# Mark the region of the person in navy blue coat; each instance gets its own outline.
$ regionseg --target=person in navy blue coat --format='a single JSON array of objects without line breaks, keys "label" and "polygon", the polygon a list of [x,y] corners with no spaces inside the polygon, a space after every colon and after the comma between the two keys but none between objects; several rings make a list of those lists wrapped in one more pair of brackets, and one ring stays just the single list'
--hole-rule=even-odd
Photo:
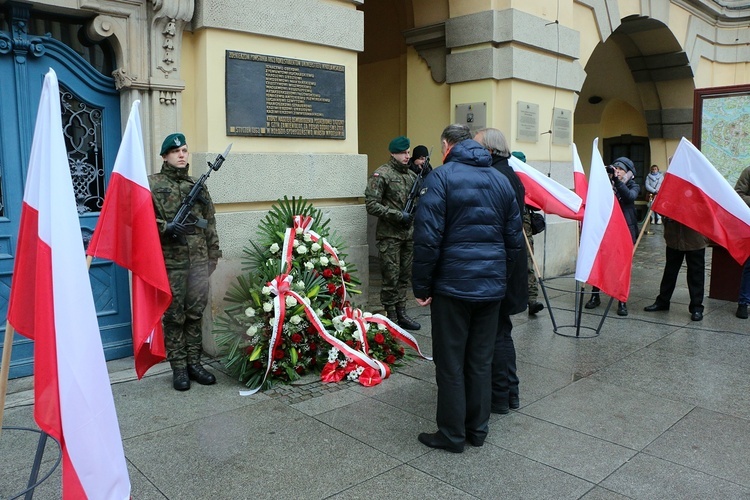
[{"label": "person in navy blue coat", "polygon": [[491,386],[492,364],[500,307],[506,291],[506,261],[514,262],[523,247],[522,222],[515,194],[507,178],[493,168],[491,154],[472,138],[468,126],[451,124],[442,133],[440,140],[445,164],[429,173],[421,191],[414,222],[414,255],[412,283],[415,297],[421,306],[431,305],[432,343],[438,393],[436,417],[438,432],[419,434],[419,441],[429,447],[459,453],[463,451],[466,441],[475,446],[482,446],[487,434],[491,407]]}]

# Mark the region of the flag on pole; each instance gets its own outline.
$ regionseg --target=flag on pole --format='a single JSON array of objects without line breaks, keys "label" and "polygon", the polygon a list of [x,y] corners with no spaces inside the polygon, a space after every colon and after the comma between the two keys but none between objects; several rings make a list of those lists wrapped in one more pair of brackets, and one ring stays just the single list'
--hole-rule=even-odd
[{"label": "flag on pole", "polygon": [[102,498],[127,499],[130,495],[130,483],[89,280],[62,128],[59,88],[55,72],[51,68],[45,77],[36,122],[21,213],[20,227],[7,321],[21,334],[34,340],[34,365],[35,419],[40,429],[61,442],[63,457],[63,499]]},{"label": "flag on pole", "polygon": [[736,261],[743,265],[750,256],[750,208],[726,180],[697,148],[683,137],[678,146],[665,174],[660,190],[654,201],[652,208],[655,212],[680,222],[709,238],[725,248]]},{"label": "flag on pole", "polygon": [[575,143],[572,144],[573,164],[574,192],[580,196],[582,200],[586,200],[588,188],[588,183]]},{"label": "flag on pole", "polygon": [[526,194],[525,199],[526,204],[533,206],[543,211],[547,214],[553,214],[570,219],[580,219],[583,215],[578,213],[582,204],[582,200],[577,194],[515,157],[511,156],[508,161],[510,165],[518,176],[524,186]]},{"label": "flag on pole", "polygon": [[596,286],[606,294],[626,303],[629,293],[632,263],[633,243],[630,231],[619,204],[616,199],[602,159],[598,149],[598,137],[593,144],[590,178],[590,188],[587,195],[585,214],[583,219],[580,244],[575,275],[576,280]]},{"label": "flag on pole", "polygon": [[164,360],[166,356],[161,318],[171,301],[172,295],[166,271],[146,170],[144,147],[139,111],[140,101],[134,101],[97,225],[87,250],[88,255],[109,259],[132,272],[133,341],[136,372],[139,380],[150,367]]}]

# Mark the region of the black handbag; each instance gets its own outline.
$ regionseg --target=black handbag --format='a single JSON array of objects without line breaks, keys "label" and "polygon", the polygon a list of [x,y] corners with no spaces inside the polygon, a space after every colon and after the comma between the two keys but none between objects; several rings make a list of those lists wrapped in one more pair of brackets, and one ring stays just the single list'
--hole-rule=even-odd
[{"label": "black handbag", "polygon": [[544,216],[540,213],[531,211],[530,214],[530,218],[531,234],[534,235],[538,234],[544,231],[546,227]]}]

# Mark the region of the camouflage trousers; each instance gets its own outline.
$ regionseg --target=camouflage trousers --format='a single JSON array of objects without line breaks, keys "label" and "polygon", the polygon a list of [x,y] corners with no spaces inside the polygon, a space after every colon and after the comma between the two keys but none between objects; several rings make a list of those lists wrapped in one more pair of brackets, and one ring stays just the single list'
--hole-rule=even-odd
[{"label": "camouflage trousers", "polygon": [[172,302],[163,317],[163,324],[167,359],[173,368],[179,368],[200,362],[202,350],[202,322],[203,312],[208,302],[209,292],[209,282],[208,263],[197,265],[188,269],[168,269],[167,272],[173,296]]},{"label": "camouflage trousers", "polygon": [[413,258],[413,241],[388,238],[377,241],[382,279],[381,292],[381,302],[386,309],[393,308],[397,306],[405,306],[406,300],[406,291],[410,281]]},{"label": "camouflage trousers", "polygon": [[531,225],[524,222],[523,227],[529,242],[530,251],[527,251],[528,277],[528,303],[536,302],[538,298],[538,285],[533,263],[532,256],[534,248],[533,238],[531,234]]}]

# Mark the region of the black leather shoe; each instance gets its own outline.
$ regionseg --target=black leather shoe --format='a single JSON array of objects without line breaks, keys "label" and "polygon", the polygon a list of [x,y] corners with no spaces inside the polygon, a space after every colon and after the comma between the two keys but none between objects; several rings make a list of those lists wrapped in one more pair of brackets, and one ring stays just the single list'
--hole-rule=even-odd
[{"label": "black leather shoe", "polygon": [[691,313],[691,320],[694,321],[701,321],[703,318],[703,313],[699,311],[698,311]]},{"label": "black leather shoe", "polygon": [[593,293],[589,301],[585,304],[585,308],[588,309],[593,309],[597,307],[602,303],[598,294],[595,295]]},{"label": "black leather shoe", "polygon": [[737,310],[735,314],[737,318],[744,319],[748,319],[748,306],[745,304],[738,304]]},{"label": "black leather shoe", "polygon": [[466,439],[473,447],[482,447],[485,440],[485,437],[480,437],[472,435],[467,432]]},{"label": "black leather shoe", "polygon": [[544,309],[544,305],[541,302],[535,301],[528,303],[528,315],[532,316],[535,315]]},{"label": "black leather shoe", "polygon": [[187,372],[190,379],[195,381],[202,385],[211,385],[215,383],[216,379],[214,375],[209,372],[200,364],[190,364],[187,368]]},{"label": "black leather shoe", "polygon": [[648,312],[663,311],[667,311],[671,308],[670,307],[669,305],[665,305],[658,303],[654,303],[654,304],[644,307],[644,311]]},{"label": "black leather shoe", "polygon": [[519,409],[520,407],[520,400],[518,395],[514,395],[512,393],[509,397],[509,408],[512,409]]},{"label": "black leather shoe", "polygon": [[493,403],[491,406],[491,413],[500,414],[508,414],[510,411],[510,407],[508,402],[507,401],[503,403]]},{"label": "black leather shoe", "polygon": [[404,308],[400,308],[396,307],[396,312],[398,320],[398,325],[403,328],[409,330],[419,330],[421,327],[421,325],[407,315]]},{"label": "black leather shoe", "polygon": [[180,391],[185,391],[190,389],[190,382],[188,374],[187,368],[184,367],[180,368],[173,368],[173,389]]},{"label": "black leather shoe", "polygon": [[626,303],[622,302],[618,303],[617,315],[620,316],[627,316],[628,314]]},{"label": "black leather shoe", "polygon": [[458,445],[451,443],[448,439],[444,437],[440,431],[431,434],[429,433],[420,433],[418,436],[418,440],[423,444],[431,448],[442,449],[452,453],[462,453],[464,450],[464,444]]}]

